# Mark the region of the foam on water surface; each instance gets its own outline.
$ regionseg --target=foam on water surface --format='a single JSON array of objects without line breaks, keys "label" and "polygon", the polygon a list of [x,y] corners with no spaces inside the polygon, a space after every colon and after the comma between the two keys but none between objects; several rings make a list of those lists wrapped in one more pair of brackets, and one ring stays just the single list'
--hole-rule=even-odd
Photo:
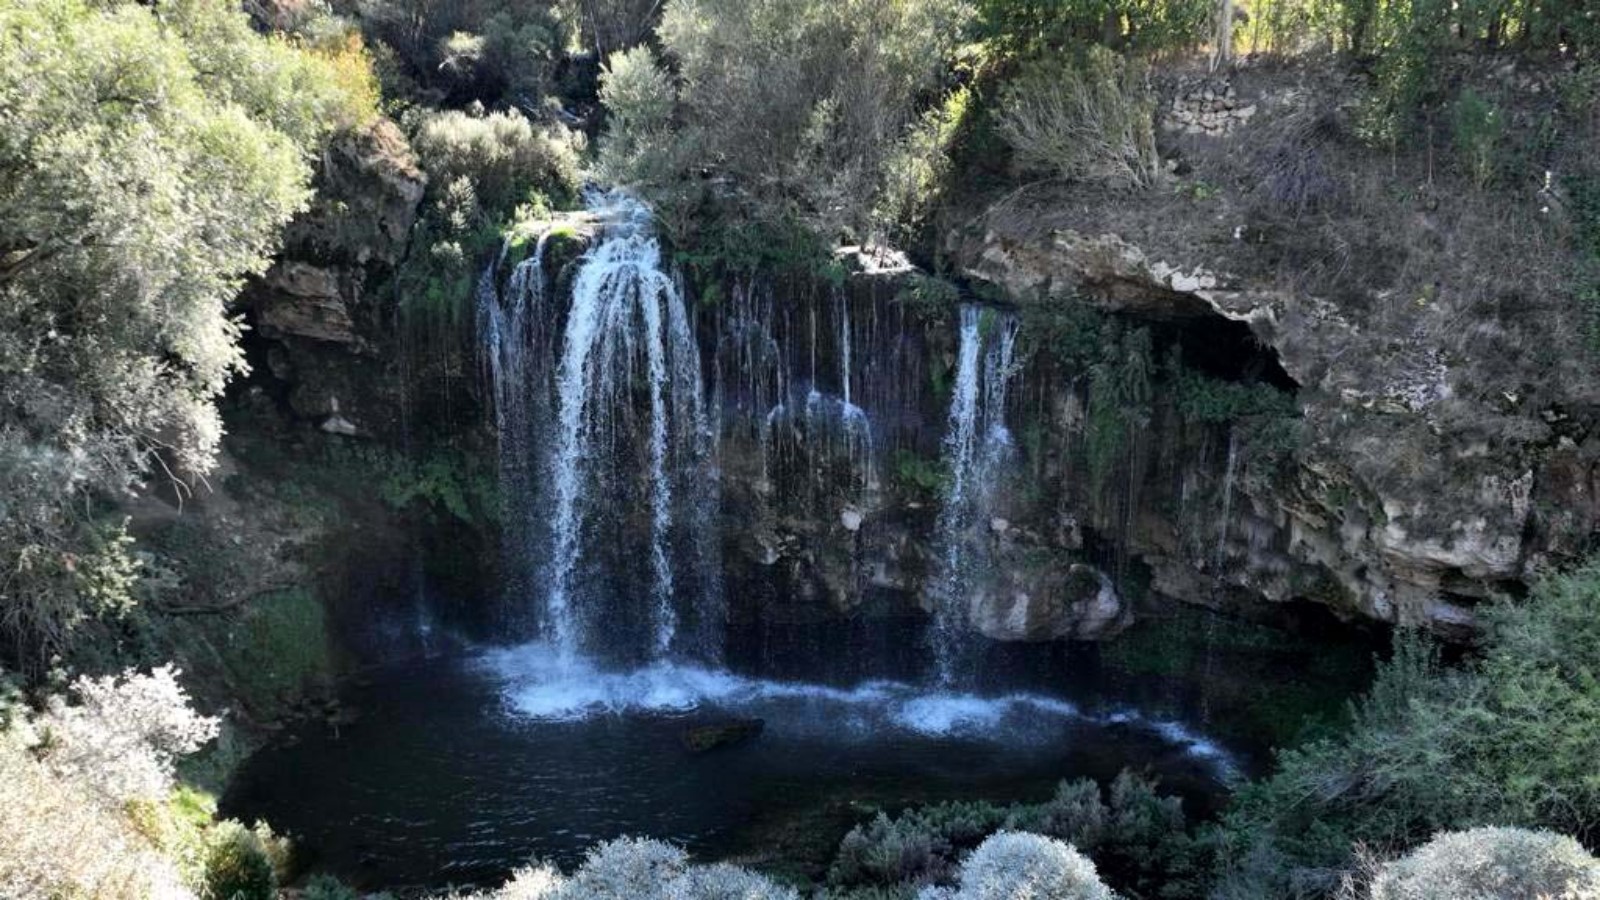
[{"label": "foam on water surface", "polygon": [[896,732],[910,737],[1015,743],[1061,740],[1066,729],[1119,726],[1145,731],[1188,756],[1207,762],[1219,778],[1231,779],[1239,770],[1230,752],[1179,721],[1150,717],[1127,707],[1093,714],[1064,699],[1026,692],[984,695],[929,688],[901,681],[871,680],[848,687],[754,678],[723,670],[660,661],[630,670],[606,670],[582,658],[572,660],[547,644],[535,643],[486,651],[476,663],[496,681],[508,715],[535,723],[579,722],[599,716],[641,716],[684,715],[702,711],[763,718],[770,730],[789,732],[823,732],[847,741],[852,735],[876,740]]}]

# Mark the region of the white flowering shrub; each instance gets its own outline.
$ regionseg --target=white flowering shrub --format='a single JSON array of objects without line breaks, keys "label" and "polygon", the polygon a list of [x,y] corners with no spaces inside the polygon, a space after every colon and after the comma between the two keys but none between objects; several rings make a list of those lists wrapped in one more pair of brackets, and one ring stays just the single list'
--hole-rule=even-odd
[{"label": "white flowering shrub", "polygon": [[87,786],[117,804],[163,796],[172,788],[173,765],[177,758],[193,752],[217,735],[219,721],[195,713],[183,688],[176,682],[176,670],[166,665],[145,676],[131,671],[117,677],[79,678],[71,687],[79,702],[71,705],[58,695],[32,724],[42,743],[38,750],[40,758],[56,775]]},{"label": "white flowering shrub", "polygon": [[659,841],[637,838],[623,838],[598,845],[589,851],[584,862],[570,878],[564,878],[558,870],[541,864],[518,870],[507,884],[495,892],[455,900],[801,900],[794,889],[778,886],[763,877],[731,865],[693,866],[682,849]]},{"label": "white flowering shrub", "polygon": [[0,897],[13,900],[193,900],[194,894],[184,886],[174,863],[155,851],[125,818],[108,809],[89,787],[67,780],[34,758],[17,734],[0,732]]},{"label": "white flowering shrub", "polygon": [[732,865],[718,864],[692,868],[681,877],[667,886],[666,897],[670,900],[799,900],[799,894],[793,889],[776,885],[759,875]]},{"label": "white flowering shrub", "polygon": [[516,870],[508,883],[492,895],[493,900],[553,900],[556,891],[566,883],[560,871],[549,865],[535,865]]},{"label": "white flowering shrub", "polygon": [[1000,832],[985,840],[962,865],[959,890],[942,895],[952,900],[1112,900],[1113,894],[1099,878],[1093,863],[1065,842],[1023,832]]},{"label": "white flowering shrub", "polygon": [[1550,832],[1498,827],[1489,827],[1441,834],[1406,857],[1381,866],[1371,885],[1371,900],[1501,900],[1505,898],[1549,898],[1553,900],[1583,900],[1600,897],[1600,862],[1575,840]]},{"label": "white flowering shrub", "polygon": [[589,851],[585,860],[568,884],[554,895],[559,900],[666,900],[666,885],[684,875],[688,869],[688,857],[681,849],[659,841],[637,838],[620,838],[597,846]]}]

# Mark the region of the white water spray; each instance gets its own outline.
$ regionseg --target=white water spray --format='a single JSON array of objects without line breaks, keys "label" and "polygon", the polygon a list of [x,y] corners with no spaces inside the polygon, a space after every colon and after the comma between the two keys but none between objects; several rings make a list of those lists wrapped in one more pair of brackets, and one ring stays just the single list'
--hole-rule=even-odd
[{"label": "white water spray", "polygon": [[[544,333],[561,317],[544,296],[545,241],[512,273],[503,295],[497,290],[503,259],[486,273],[479,289],[480,328],[494,388],[501,445],[502,484],[511,514],[507,532],[521,544],[539,543],[540,572],[520,586],[528,596],[544,591],[542,626],[549,643],[568,662],[598,650],[620,650],[658,660],[679,647],[681,569],[693,568],[693,599],[709,609],[718,605],[713,542],[705,533],[715,512],[716,475],[698,354],[679,284],[663,269],[646,206],[622,194],[592,195],[588,210],[602,226],[598,242],[579,260],[561,335]],[[648,507],[648,552],[632,559],[619,549],[626,537],[626,510]],[[617,624],[648,620],[645,647],[615,648]]]},{"label": "white water spray", "polygon": [[1011,454],[1011,436],[1003,421],[1018,323],[1011,315],[1002,316],[985,352],[985,317],[1000,315],[969,304],[961,308],[957,368],[945,441],[945,461],[949,480],[938,524],[939,571],[932,583],[934,618],[931,640],[942,685],[956,682],[970,637],[968,610],[975,571],[985,564],[982,530],[998,480]]}]

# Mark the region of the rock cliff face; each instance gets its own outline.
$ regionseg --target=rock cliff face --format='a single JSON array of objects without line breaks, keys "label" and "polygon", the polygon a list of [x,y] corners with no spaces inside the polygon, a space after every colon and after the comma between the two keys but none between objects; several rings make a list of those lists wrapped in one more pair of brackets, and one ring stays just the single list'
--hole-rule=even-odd
[{"label": "rock cliff face", "polygon": [[[1014,207],[952,235],[948,248],[966,278],[993,286],[1024,307],[1081,301],[1125,319],[1217,334],[1241,330],[1293,380],[1303,419],[1300,438],[1284,468],[1272,478],[1232,478],[1233,500],[1215,506],[1225,518],[1208,553],[1194,553],[1181,518],[1163,514],[1159,492],[1147,493],[1124,536],[1127,551],[1151,569],[1153,590],[1181,600],[1238,604],[1314,599],[1343,614],[1425,626],[1455,638],[1471,635],[1473,605],[1499,592],[1516,593],[1547,564],[1570,557],[1585,548],[1598,523],[1594,498],[1597,454],[1591,383],[1576,378],[1537,402],[1524,404],[1518,379],[1491,394],[1482,387],[1507,360],[1465,356],[1424,328],[1396,336],[1352,304],[1287,291],[1268,280],[1229,274],[1229,252],[1185,257],[1157,255],[1111,231],[1083,229],[1061,205],[1020,216]],[[1488,323],[1457,319],[1458,329],[1488,328]]]},{"label": "rock cliff face", "polygon": [[[748,619],[801,620],[840,615],[894,616],[928,614],[944,582],[959,580],[971,627],[997,640],[1097,639],[1112,636],[1132,621],[1133,607],[1107,571],[1116,554],[1086,547],[1081,531],[1042,502],[1034,451],[1003,434],[991,486],[965,523],[949,524],[951,406],[959,367],[958,296],[919,297],[915,286],[922,274],[899,258],[851,249],[839,255],[850,275],[839,285],[818,284],[782,291],[739,285],[727,304],[702,318],[699,331],[720,414],[724,554],[729,599],[734,615]],[[1006,405],[1007,430],[1048,442],[1046,394],[1035,392]],[[1029,382],[1038,367],[1016,365],[1000,376],[1013,384]],[[988,331],[1004,329],[1005,310],[987,305]],[[1063,402],[1068,388],[1047,402]]]},{"label": "rock cliff face", "polygon": [[[1082,188],[1050,186],[1011,195],[947,235],[941,254],[961,284],[937,289],[900,255],[844,250],[842,281],[723,284],[719,303],[697,306],[694,324],[719,440],[724,574],[733,615],[748,620],[801,620],[842,615],[922,615],[958,581],[971,627],[996,640],[1100,639],[1118,634],[1149,604],[1176,600],[1249,613],[1307,601],[1349,617],[1426,626],[1454,638],[1471,636],[1476,603],[1521,590],[1544,569],[1587,552],[1600,519],[1600,384],[1562,318],[1539,307],[1543,281],[1486,272],[1496,258],[1465,238],[1483,216],[1434,197],[1395,211],[1391,234],[1371,234],[1369,211],[1309,239],[1224,191],[1103,196]],[[403,391],[390,292],[379,290],[403,258],[425,182],[392,124],[342,140],[320,173],[318,206],[294,225],[282,260],[248,293],[254,323],[295,415],[332,434],[396,439]],[[982,309],[980,358],[1004,330],[1020,325],[1016,356],[999,376],[1009,387],[983,496],[958,524],[948,520],[952,416],[963,358],[961,306]],[[551,227],[570,238],[547,262],[549,290],[563,293],[591,230],[569,220]],[[1285,113],[1285,101],[1239,96],[1263,114],[1235,124],[1242,133]],[[1513,234],[1505,240],[1537,273],[1543,239]],[[1216,128],[1175,140],[1234,141]]]},{"label": "rock cliff face", "polygon": [[314,206],[291,223],[279,262],[245,292],[255,328],[267,343],[265,361],[273,376],[289,386],[288,401],[295,414],[334,434],[392,436],[398,434],[401,411],[401,379],[395,374],[399,353],[388,352],[396,340],[391,295],[380,289],[403,259],[426,182],[397,126],[382,119],[368,129],[337,138],[316,174]]}]

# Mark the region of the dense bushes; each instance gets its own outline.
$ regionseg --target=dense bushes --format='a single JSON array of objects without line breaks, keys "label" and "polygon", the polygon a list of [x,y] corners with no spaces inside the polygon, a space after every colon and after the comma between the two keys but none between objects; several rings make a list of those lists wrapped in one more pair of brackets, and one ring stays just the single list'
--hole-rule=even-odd
[{"label": "dense bushes", "polygon": [[1094,42],[1119,48],[1149,51],[1194,45],[1208,35],[1216,4],[1210,0],[1011,0],[978,0],[978,34],[1004,52],[1035,57]]},{"label": "dense bushes", "polygon": [[368,0],[353,5],[362,25],[390,63],[386,68],[386,91],[397,102],[445,102],[462,107],[474,101],[535,111],[555,80],[561,56],[571,38],[573,15],[553,2],[512,2],[508,0],[471,0],[438,4],[429,0]]},{"label": "dense bushes", "polygon": [[1136,891],[1142,896],[1180,896],[1196,891],[1204,855],[1190,833],[1178,799],[1159,795],[1152,781],[1124,772],[1105,791],[1090,779],[1061,783],[1054,797],[1042,803],[1001,805],[979,802],[953,802],[911,809],[893,817],[882,814],[852,830],[842,839],[829,873],[829,884],[840,891],[945,883],[956,880],[962,858],[997,831],[1018,830],[1066,842],[1093,857],[1113,886]]},{"label": "dense bushes", "polygon": [[502,889],[477,896],[472,900],[799,900],[799,894],[748,871],[729,865],[691,866],[687,854],[679,848],[659,841],[636,838],[622,838],[594,846],[570,879],[549,866],[532,866],[518,871]]},{"label": "dense bushes", "polygon": [[1548,829],[1581,837],[1600,834],[1600,786],[1593,777],[1593,749],[1600,744],[1600,641],[1600,564],[1545,580],[1523,604],[1498,605],[1484,610],[1489,642],[1481,659],[1458,671],[1440,667],[1436,652],[1416,637],[1400,640],[1395,656],[1381,670],[1371,694],[1358,705],[1349,733],[1283,754],[1275,775],[1246,789],[1227,818],[1224,846],[1226,896],[1315,894],[1330,889],[1358,842],[1380,851],[1411,846],[1436,831],[1490,823]]},{"label": "dense bushes", "polygon": [[285,851],[270,831],[263,828],[250,829],[236,822],[223,822],[213,829],[207,840],[204,862],[204,877],[200,900],[275,900],[278,881],[277,868],[274,864],[274,856],[282,857]]},{"label": "dense bushes", "polygon": [[308,159],[328,130],[370,117],[370,97],[348,94],[350,58],[338,61],[255,33],[242,13],[222,0],[192,0],[155,9],[135,3],[86,4],[70,0],[23,0],[0,7],[0,108],[6,111],[0,149],[0,504],[0,594],[6,654],[31,667],[70,644],[83,621],[106,607],[108,579],[85,583],[79,561],[114,558],[89,497],[126,494],[158,462],[189,474],[207,472],[222,432],[213,401],[242,364],[238,321],[228,310],[242,277],[265,269],[284,222],[307,202]]},{"label": "dense bushes", "polygon": [[599,148],[597,167],[602,176],[613,181],[660,187],[675,174],[671,163],[657,158],[670,151],[672,122],[676,93],[671,77],[660,64],[655,53],[649,47],[639,47],[611,55],[602,74],[599,96],[609,115],[608,128]]},{"label": "dense bushes", "polygon": [[84,786],[59,777],[35,760],[16,734],[0,731],[0,896],[28,900],[63,897],[103,900],[145,900],[149,897],[184,896],[177,867],[148,844],[131,823],[108,811],[102,800]]},{"label": "dense bushes", "polygon": [[1003,90],[996,128],[1016,150],[1019,161],[1067,178],[1105,183],[1118,186],[1148,186],[1160,175],[1160,160],[1155,148],[1154,127],[1155,102],[1142,65],[1101,48],[1092,48],[1077,62],[1059,59],[1029,65]]},{"label": "dense bushes", "polygon": [[571,201],[579,179],[579,147],[570,133],[557,126],[537,126],[521,113],[514,110],[477,116],[455,110],[425,114],[412,137],[413,146],[437,191],[450,192],[461,182],[468,184],[477,205],[490,217],[503,217],[534,198],[535,193],[555,202]]},{"label": "dense bushes", "polygon": [[1405,857],[1381,866],[1370,886],[1371,900],[1429,900],[1448,897],[1452,900],[1502,900],[1506,898],[1580,898],[1600,896],[1600,863],[1571,838],[1544,832],[1492,827],[1439,835]]},{"label": "dense bushes", "polygon": [[218,722],[198,715],[190,709],[186,692],[177,683],[172,668],[159,668],[150,675],[130,673],[120,677],[80,678],[71,685],[75,704],[60,696],[52,697],[44,713],[34,718],[31,726],[40,739],[39,755],[57,776],[84,784],[113,804],[160,797],[172,788],[174,761],[194,751],[217,735]]},{"label": "dense bushes", "polygon": [[1112,900],[1112,894],[1098,878],[1093,864],[1069,845],[1060,841],[1026,833],[1003,832],[986,839],[962,865],[958,891],[934,894],[924,893],[924,897],[946,897],[950,900],[1017,900],[1022,897],[1055,900]]},{"label": "dense bushes", "polygon": [[531,216],[574,200],[579,186],[582,136],[554,123],[537,124],[516,110],[479,114],[447,110],[420,113],[407,119],[414,124],[413,144],[430,180],[420,222],[412,237],[412,250],[398,277],[401,319],[418,345],[443,357],[447,372],[460,367],[460,331],[470,323],[470,301],[484,258],[501,242],[503,230],[518,216]]},{"label": "dense bushes", "polygon": [[196,715],[169,668],[146,675],[130,672],[114,678],[79,678],[72,686],[71,697],[51,696],[37,714],[15,708],[0,718],[0,896],[22,900],[81,898],[100,900],[148,900],[152,898],[219,900],[272,900],[287,859],[287,845],[264,826],[249,829],[235,822],[213,823],[215,805],[208,797],[174,785],[173,767],[178,758],[193,751],[216,734],[217,721]]},{"label": "dense bushes", "polygon": [[[802,0],[680,0],[666,7],[658,34],[680,77],[675,130],[655,140],[673,146],[664,156],[676,164],[670,180],[647,168],[616,173],[626,182],[640,184],[658,205],[699,203],[700,168],[722,175],[759,204],[758,216],[779,221],[791,208],[825,234],[868,225],[884,162],[916,115],[919,98],[938,89],[969,12],[962,0],[924,0],[914,3]],[[647,86],[654,105],[660,94],[660,76],[649,75],[646,58],[613,57],[610,61],[607,94],[625,129],[613,142],[620,147],[638,147],[638,118],[621,101],[639,92],[622,90],[623,84]],[[667,117],[653,112],[647,119],[653,126]],[[630,154],[636,159],[658,161],[662,156]]]}]

